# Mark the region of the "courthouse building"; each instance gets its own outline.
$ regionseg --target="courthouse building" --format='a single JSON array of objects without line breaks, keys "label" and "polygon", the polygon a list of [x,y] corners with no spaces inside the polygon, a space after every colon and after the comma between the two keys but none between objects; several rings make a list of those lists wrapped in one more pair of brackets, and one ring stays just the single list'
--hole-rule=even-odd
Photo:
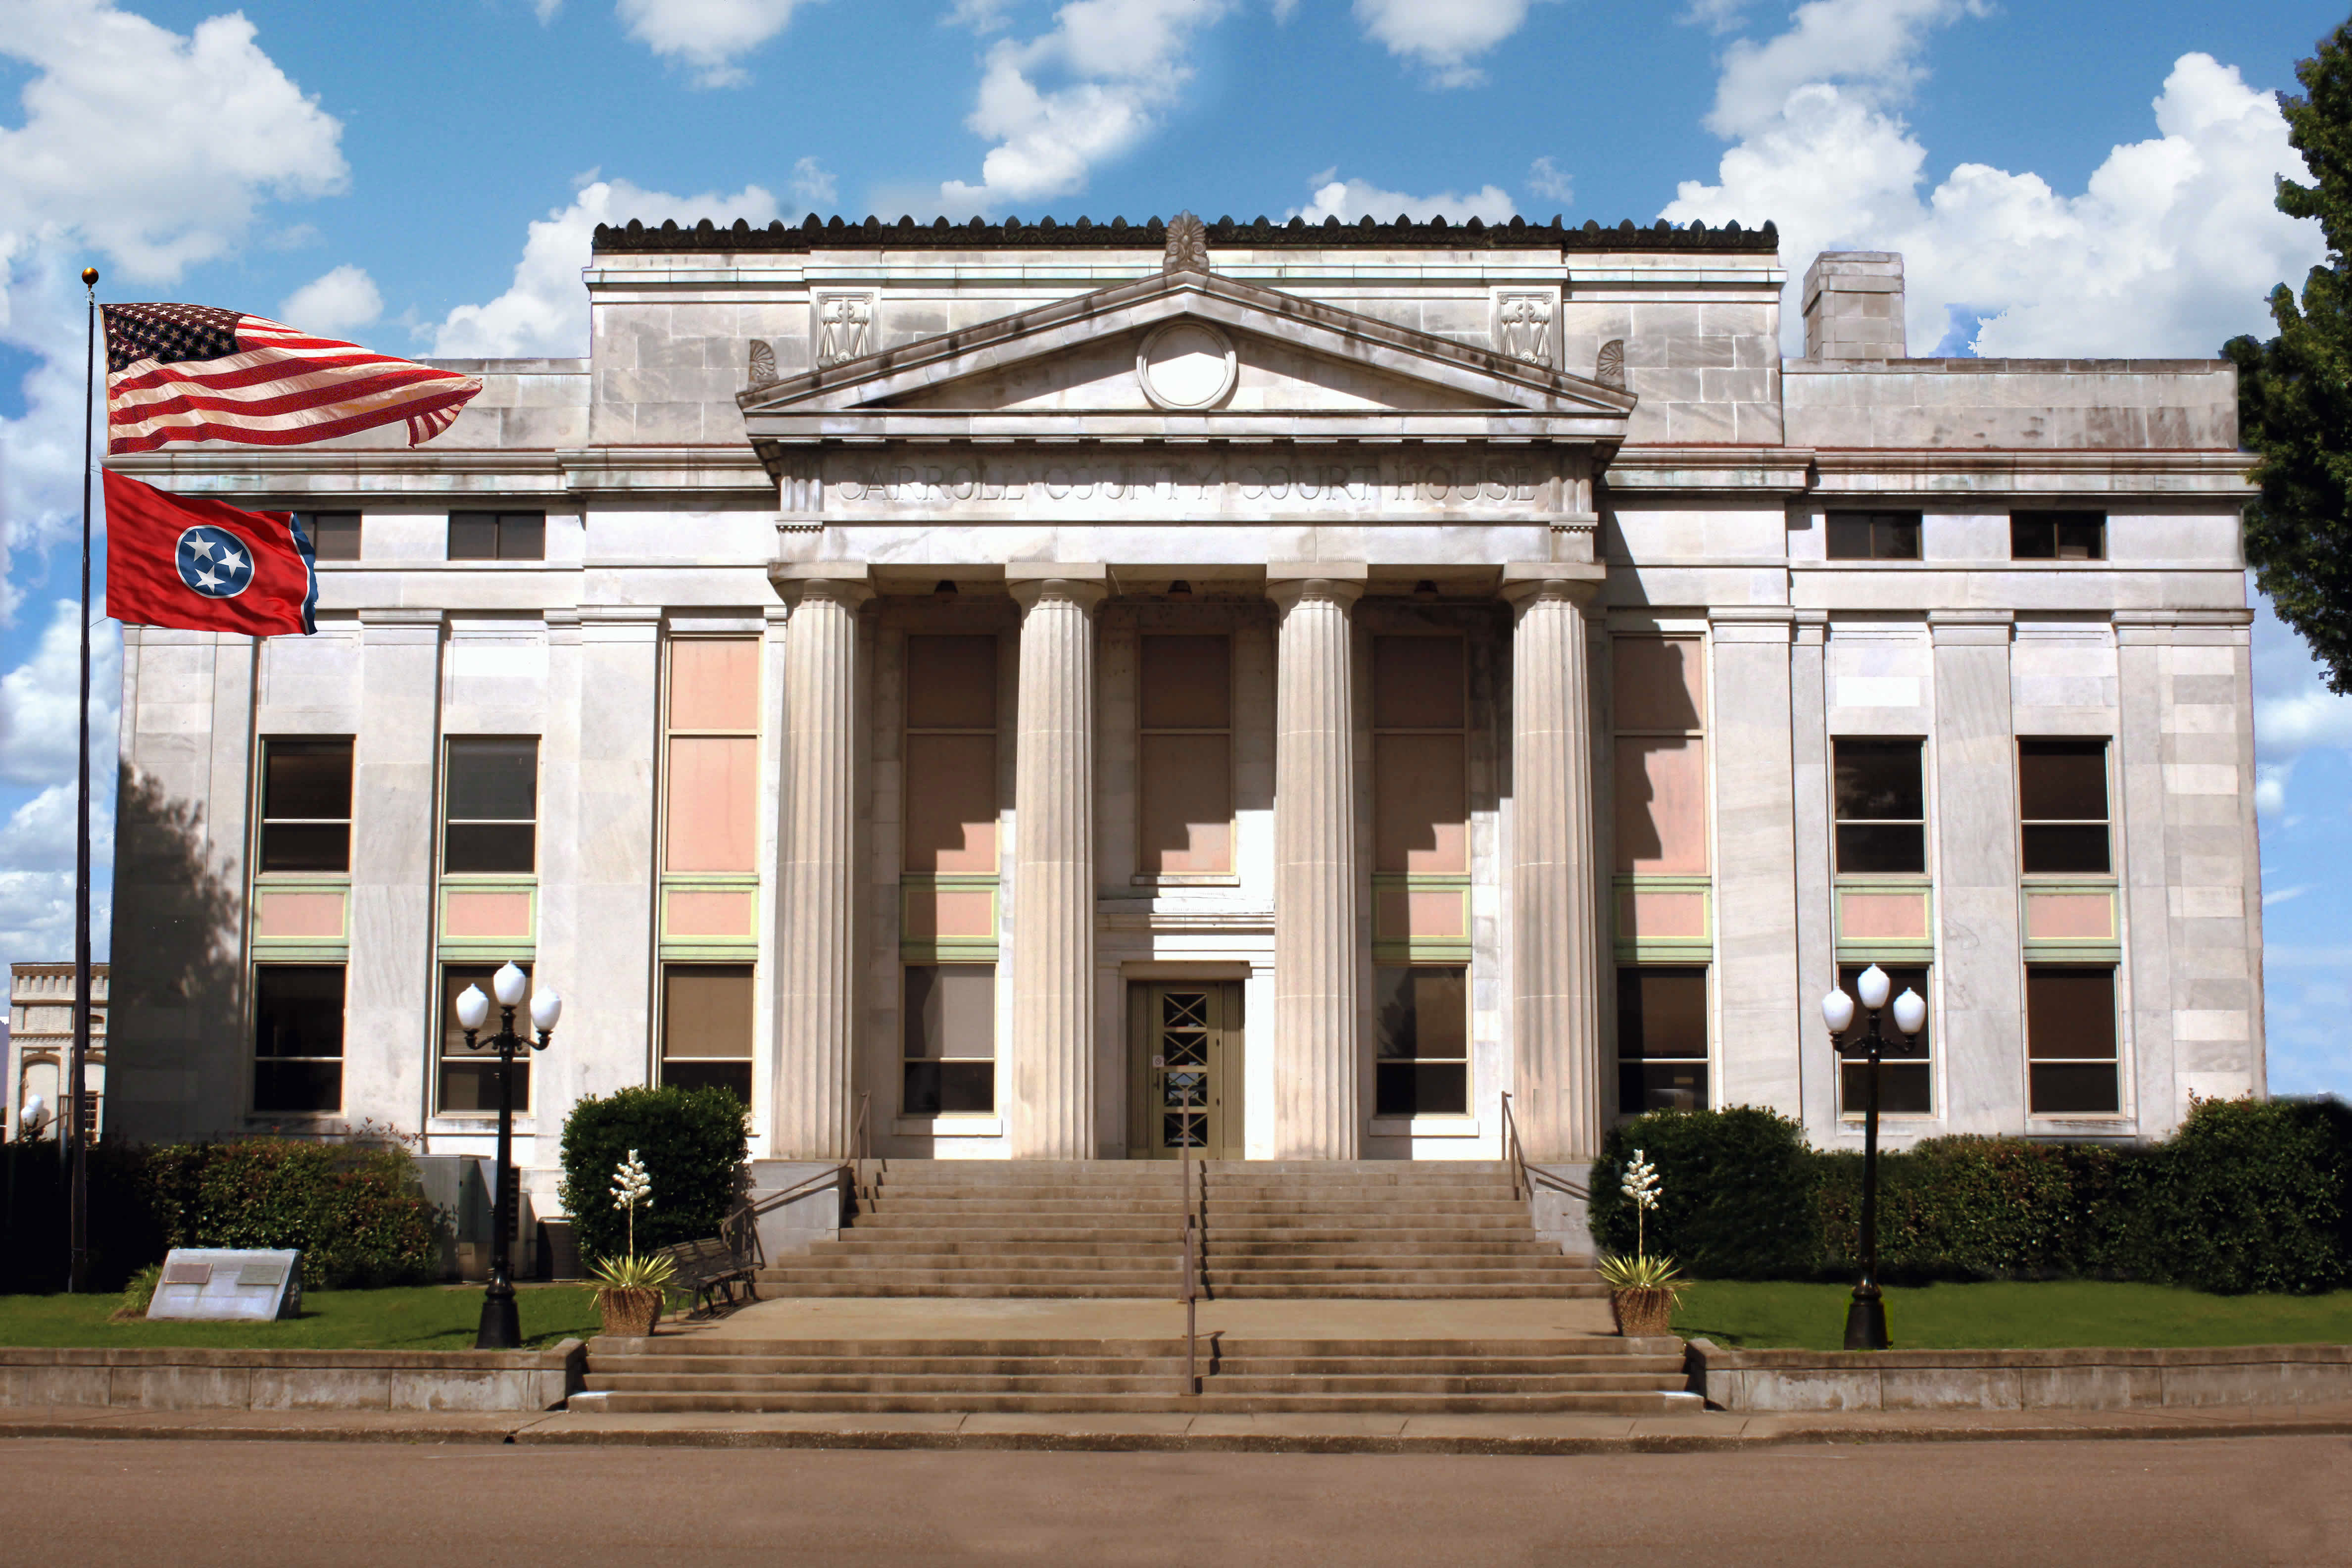
[{"label": "courthouse building", "polygon": [[1899,256],[1828,254],[1804,278],[1804,358],[1782,354],[1784,265],[1773,229],[1174,221],[1167,224],[861,224],[598,230],[589,357],[465,363],[488,387],[444,437],[411,450],[396,428],[321,447],[177,447],[113,465],[166,489],[303,514],[321,558],[315,637],[125,630],[110,1131],[142,1139],[391,1123],[441,1152],[488,1152],[492,1070],[464,1048],[451,998],[511,958],[568,1001],[551,1048],[528,1064],[521,1158],[545,1194],[568,1107],[627,1084],[731,1084],[747,1097],[761,1158],[838,1157],[859,1124],[897,1157],[1050,1159],[1171,1156],[1182,1098],[1202,1097],[1206,1153],[1260,1159],[1496,1159],[1506,1098],[1530,1159],[1589,1160],[1612,1121],[1650,1107],[1771,1106],[1827,1148],[1859,1143],[1862,1082],[1822,1027],[1819,996],[1873,961],[1930,1004],[1885,1079],[1889,1136],[2158,1137],[2200,1096],[2264,1091],[2249,637],[2232,370],[2223,362],[1907,358]]}]

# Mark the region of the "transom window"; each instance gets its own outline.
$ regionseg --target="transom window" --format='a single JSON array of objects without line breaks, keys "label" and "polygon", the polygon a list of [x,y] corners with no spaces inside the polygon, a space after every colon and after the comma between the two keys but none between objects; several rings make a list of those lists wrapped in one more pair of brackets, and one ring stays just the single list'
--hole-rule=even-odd
[{"label": "transom window", "polygon": [[446,557],[450,560],[543,560],[545,555],[546,518],[544,512],[453,511],[449,514]]},{"label": "transom window", "polygon": [[301,514],[298,520],[312,545],[314,559],[318,561],[356,561],[362,558],[362,513],[352,512],[322,512]]},{"label": "transom window", "polygon": [[1833,742],[1836,866],[1839,874],[1920,874],[1926,871],[1926,849],[1923,742],[1916,739],[1837,739]]},{"label": "transom window", "polygon": [[2019,747],[2022,870],[2027,874],[2105,875],[2111,871],[2106,752],[2105,739],[2020,740]]},{"label": "transom window", "polygon": [[2011,524],[2013,559],[2024,560],[2105,560],[2105,512],[2094,510],[2039,510],[2011,512]]},{"label": "transom window", "polygon": [[1916,511],[1828,511],[1824,517],[1826,556],[1832,560],[1893,560],[1914,561],[1921,559],[1921,514]]}]

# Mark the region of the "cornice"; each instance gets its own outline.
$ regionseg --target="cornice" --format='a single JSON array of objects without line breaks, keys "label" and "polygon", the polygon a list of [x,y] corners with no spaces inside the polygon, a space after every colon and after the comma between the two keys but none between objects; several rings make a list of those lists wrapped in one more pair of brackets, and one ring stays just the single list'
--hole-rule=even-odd
[{"label": "cornice", "polygon": [[[1157,216],[1135,225],[1119,216],[1101,224],[1082,216],[1066,224],[1049,216],[1030,224],[1012,216],[993,225],[976,217],[959,225],[942,216],[920,225],[908,215],[891,224],[870,216],[861,222],[811,215],[796,226],[778,221],[756,229],[744,219],[722,227],[707,218],[688,227],[667,220],[656,229],[634,219],[625,226],[597,226],[593,241],[595,254],[701,252],[803,253],[832,249],[1000,250],[1033,248],[1163,251],[1168,226]],[[1203,226],[1210,248],[1403,248],[1653,252],[1657,251],[1778,252],[1776,225],[1744,229],[1736,220],[1713,229],[1702,223],[1677,227],[1664,221],[1641,228],[1629,219],[1607,228],[1593,220],[1571,228],[1556,216],[1549,224],[1530,224],[1521,216],[1490,226],[1475,217],[1464,223],[1360,220],[1346,225],[1335,217],[1315,226],[1297,217],[1280,224],[1262,216],[1247,222],[1226,216]]]}]

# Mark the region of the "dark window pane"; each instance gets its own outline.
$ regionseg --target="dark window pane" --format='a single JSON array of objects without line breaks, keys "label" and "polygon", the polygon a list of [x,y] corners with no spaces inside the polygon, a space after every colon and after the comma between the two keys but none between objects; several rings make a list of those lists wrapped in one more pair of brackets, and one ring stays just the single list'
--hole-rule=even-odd
[{"label": "dark window pane", "polygon": [[1836,830],[1838,872],[1847,874],[1915,874],[1926,871],[1924,827],[1918,826],[1841,824]]},{"label": "dark window pane", "polygon": [[2011,520],[2012,558],[2017,559],[2055,559],[2054,531],[2048,513],[2013,513]]},{"label": "dark window pane", "polygon": [[530,873],[534,868],[535,826],[529,823],[452,824],[446,829],[445,869],[457,874]]},{"label": "dark window pane", "polygon": [[1829,512],[1825,521],[1825,539],[1827,558],[1833,560],[1863,560],[1871,558],[1872,536],[1869,513]]},{"label": "dark window pane", "polygon": [[545,520],[543,513],[503,513],[498,519],[496,558],[509,560],[541,560],[544,558]]},{"label": "dark window pane", "polygon": [[448,742],[448,816],[451,820],[531,821],[535,819],[537,738],[490,738],[470,737]]},{"label": "dark window pane", "polygon": [[263,816],[267,818],[347,819],[351,816],[352,746],[349,739],[272,740],[264,742]]},{"label": "dark window pane", "polygon": [[256,969],[257,1056],[330,1058],[342,1055],[344,1008],[344,969],[339,965],[265,965]]},{"label": "dark window pane", "polygon": [[1925,816],[1922,758],[1923,742],[1917,740],[1874,740],[1837,739],[1833,743],[1836,816],[1839,820],[1869,819],[1923,820]]},{"label": "dark window pane", "polygon": [[682,1059],[674,1058],[664,1060],[661,1076],[664,1084],[690,1089],[713,1087],[731,1089],[747,1107],[751,1101],[752,1064],[750,1060]]},{"label": "dark window pane", "polygon": [[1707,1108],[1707,1065],[1700,1061],[1671,1062],[1638,1061],[1628,1059],[1620,1063],[1620,1110],[1628,1116],[1654,1110],[1703,1110]]},{"label": "dark window pane", "polygon": [[[1880,965],[1889,979],[1889,1005],[1880,1010],[1882,1073],[1880,1089],[1883,1114],[1927,1114],[1932,1110],[1930,1065],[1933,1009],[1916,1037],[1906,1037],[1895,1025],[1891,1002],[1907,989],[1932,1002],[1927,968],[1917,965]],[[1855,1022],[1838,1041],[1843,1048],[1841,1074],[1842,1111],[1848,1115],[1859,1115],[1865,1110],[1868,1083],[1867,1061],[1856,1048],[1867,1035],[1869,1016],[1859,1005],[1859,978],[1867,964],[1845,964],[1839,971],[1839,987],[1857,1000]]]},{"label": "dark window pane", "polygon": [[2113,1058],[2116,1054],[2114,973],[2111,968],[2062,968],[2036,965],[2027,969],[2027,1018],[2029,1055],[2035,1058]]},{"label": "dark window pane", "polygon": [[[1880,1087],[1880,1111],[1885,1115],[1926,1115],[1931,1113],[1931,1074],[1927,1065],[1889,1062],[1882,1063]],[[1862,1115],[1867,1106],[1868,1069],[1866,1062],[1849,1062],[1841,1068],[1844,1114]]]},{"label": "dark window pane", "polygon": [[2043,1115],[2112,1114],[2119,1110],[2117,1070],[2113,1063],[2053,1064],[2034,1062],[2028,1069],[2032,1112]]},{"label": "dark window pane", "polygon": [[939,1108],[942,1114],[986,1113],[994,1110],[994,1062],[983,1060],[951,1060],[940,1063],[940,1086]]},{"label": "dark window pane", "polygon": [[[480,1051],[481,1060],[445,1060],[441,1066],[439,1110],[443,1114],[495,1113],[499,1108],[498,1062],[494,1052]],[[519,1058],[513,1065],[512,1107],[519,1113],[528,1111],[530,1100],[530,1063]]]},{"label": "dark window pane", "polygon": [[1920,519],[1916,512],[1832,512],[1825,514],[1827,555],[1831,559],[1917,560],[1920,554],[1919,542]]},{"label": "dark window pane", "polygon": [[2106,874],[2110,869],[2108,836],[2105,825],[2028,825],[2022,830],[2022,871],[2031,874]]},{"label": "dark window pane", "polygon": [[1466,1058],[1466,971],[1456,967],[1380,967],[1375,973],[1377,1054],[1381,1059],[1461,1059]]},{"label": "dark window pane", "polygon": [[257,1063],[254,1108],[257,1113],[333,1112],[341,1108],[342,1064],[340,1060],[322,1061],[263,1060]]},{"label": "dark window pane", "polygon": [[345,823],[265,823],[261,832],[260,869],[265,872],[339,872],[349,870],[349,825]]},{"label": "dark window pane", "polygon": [[904,1054],[910,1058],[940,1058],[989,1059],[994,1056],[994,968],[984,964],[908,965],[904,973]]},{"label": "dark window pane", "polygon": [[2054,514],[2055,552],[2058,559],[2104,559],[2104,514],[2092,512]]},{"label": "dark window pane", "polygon": [[449,514],[446,556],[451,560],[495,560],[499,553],[499,530],[497,514],[488,512],[453,512]]},{"label": "dark window pane", "polygon": [[1467,1108],[1467,1070],[1464,1062],[1425,1063],[1404,1061],[1382,1061],[1376,1065],[1376,1115],[1401,1117],[1465,1114]]},{"label": "dark window pane", "polygon": [[1618,970],[1618,1055],[1622,1058],[1677,1058],[1704,1060],[1707,1055],[1706,970],[1702,967],[1624,966]]},{"label": "dark window pane", "polygon": [[319,561],[356,561],[361,559],[362,519],[358,512],[310,513],[301,517],[300,521],[312,544],[314,558]]},{"label": "dark window pane", "polygon": [[936,1061],[909,1060],[905,1064],[902,1100],[905,1114],[911,1116],[937,1115],[940,1110],[940,1084],[941,1064]]},{"label": "dark window pane", "polygon": [[2074,741],[2028,740],[2020,742],[2020,780],[2021,816],[2027,820],[2104,820],[2107,818],[2106,742],[2103,740]]},{"label": "dark window pane", "polygon": [[1895,514],[1880,520],[1874,531],[1874,546],[1880,559],[1917,560],[1921,558],[1920,519],[1916,514]]}]

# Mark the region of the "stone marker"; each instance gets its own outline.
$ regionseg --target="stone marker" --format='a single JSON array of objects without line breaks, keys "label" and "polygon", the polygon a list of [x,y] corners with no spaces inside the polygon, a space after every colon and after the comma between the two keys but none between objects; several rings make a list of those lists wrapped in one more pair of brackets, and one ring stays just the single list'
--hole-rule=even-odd
[{"label": "stone marker", "polygon": [[146,1316],[152,1321],[270,1321],[299,1316],[301,1293],[298,1250],[177,1249],[169,1253]]}]

